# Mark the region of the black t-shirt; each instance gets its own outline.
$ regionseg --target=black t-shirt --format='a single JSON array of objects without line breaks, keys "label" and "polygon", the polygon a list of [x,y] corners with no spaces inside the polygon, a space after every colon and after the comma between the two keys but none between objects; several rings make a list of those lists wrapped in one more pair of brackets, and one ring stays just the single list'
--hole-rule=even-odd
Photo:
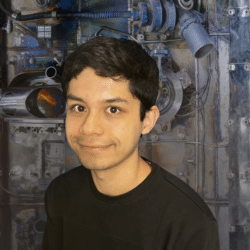
[{"label": "black t-shirt", "polygon": [[52,181],[45,193],[45,201],[47,220],[42,246],[42,250],[219,250],[219,240],[217,223],[208,207],[196,192],[181,180],[160,167],[156,164],[142,157],[146,161],[154,168],[144,181],[131,191],[118,196],[108,196],[101,193],[96,188],[90,171],[83,166],[77,167],[59,176]]}]

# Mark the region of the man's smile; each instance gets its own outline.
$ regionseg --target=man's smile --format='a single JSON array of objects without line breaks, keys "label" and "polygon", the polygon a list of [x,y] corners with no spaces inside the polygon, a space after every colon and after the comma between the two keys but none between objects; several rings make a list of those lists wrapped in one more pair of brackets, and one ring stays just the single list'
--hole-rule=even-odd
[{"label": "man's smile", "polygon": [[94,153],[101,153],[106,151],[111,148],[112,145],[104,146],[100,145],[102,146],[98,146],[99,145],[95,146],[80,146],[83,151]]}]

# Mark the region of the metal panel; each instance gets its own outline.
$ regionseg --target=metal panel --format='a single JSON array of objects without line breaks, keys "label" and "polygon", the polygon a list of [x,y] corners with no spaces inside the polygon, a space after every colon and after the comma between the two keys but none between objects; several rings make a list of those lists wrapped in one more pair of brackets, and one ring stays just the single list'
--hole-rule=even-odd
[{"label": "metal panel", "polygon": [[250,217],[249,213],[250,209],[249,176],[249,118],[250,104],[249,100],[250,92],[250,77],[249,58],[250,53],[249,50],[250,44],[249,37],[250,35],[249,2],[239,1],[231,1],[229,13],[230,17],[230,38],[231,42],[230,47],[230,62],[229,69],[231,70],[230,75],[231,98],[230,107],[230,144],[229,148],[230,156],[230,164],[229,168],[230,184],[229,214],[230,222],[230,249],[239,250],[249,249],[250,245],[250,238],[249,231]]}]

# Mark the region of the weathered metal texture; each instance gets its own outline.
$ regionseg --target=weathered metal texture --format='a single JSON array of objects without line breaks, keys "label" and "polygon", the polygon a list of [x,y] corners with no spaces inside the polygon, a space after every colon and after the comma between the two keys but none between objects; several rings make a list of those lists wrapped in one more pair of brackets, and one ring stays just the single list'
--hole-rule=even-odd
[{"label": "weathered metal texture", "polygon": [[9,149],[10,161],[9,176],[10,180],[9,187],[14,188],[13,191],[23,193],[32,191],[39,193],[39,189],[43,191],[39,185],[39,179],[53,179],[64,171],[64,166],[65,162],[64,158],[65,152],[64,147],[64,141],[65,133],[63,129],[59,130],[55,124],[47,124],[13,123],[11,121],[10,125],[9,142]]},{"label": "weathered metal texture", "polygon": [[162,7],[162,3],[158,0],[146,0],[147,6],[148,6],[148,10],[150,13],[150,11],[152,12],[151,17],[150,24],[145,27],[145,31],[148,32],[157,32],[162,27],[163,23],[163,11],[164,11]]},{"label": "weathered metal texture", "polygon": [[[44,229],[46,218],[45,210],[43,204],[30,204],[26,203],[28,204],[11,205],[11,222],[13,234],[12,236],[11,247],[10,249],[23,249],[32,250],[34,245],[38,248],[42,246],[42,235],[41,230],[45,230]],[[6,249],[8,248],[3,248]]]},{"label": "weathered metal texture", "polygon": [[217,221],[219,225],[219,231],[220,245],[220,249],[223,250],[229,250],[229,225],[228,221],[229,217],[229,206],[228,202],[223,203],[223,201],[221,204],[217,204],[216,210],[217,208],[216,214],[218,214],[217,219]]},{"label": "weathered metal texture", "polygon": [[182,16],[180,20],[180,28],[179,35],[186,40],[192,53],[194,57],[198,58],[202,58],[210,53],[214,47],[214,45],[201,23],[203,23],[203,15],[200,13],[196,11],[188,11],[190,12],[185,12]]},{"label": "weathered metal texture", "polygon": [[250,77],[249,65],[250,55],[250,32],[249,3],[248,1],[230,1],[230,7],[229,11],[230,21],[230,70],[231,68],[230,77],[231,98],[230,103],[230,144],[229,148],[230,154],[229,174],[230,180],[229,216],[230,220],[230,249],[237,250],[244,250],[250,248],[250,237],[249,233],[250,215],[250,194],[249,190],[250,186],[249,179],[250,152],[249,145],[249,138],[250,134],[249,129],[250,105]]},{"label": "weathered metal texture", "polygon": [[[5,48],[6,44],[6,34],[4,30],[2,30],[4,29],[0,30],[0,56],[1,54],[0,61],[0,87],[7,87],[7,74],[5,73],[7,69],[6,61],[7,59],[7,52]],[[2,26],[6,21],[6,19],[4,15],[2,14],[0,14],[0,25]]]},{"label": "weathered metal texture", "polygon": [[229,200],[229,181],[227,173],[229,172],[229,149],[228,151],[229,145],[229,117],[230,95],[229,72],[228,68],[229,56],[229,42],[223,38],[219,37],[217,39],[217,48],[219,52],[218,57],[218,79],[220,83],[218,89],[220,96],[220,100],[218,104],[220,112],[219,121],[219,130],[217,140],[218,149],[217,147],[218,165],[217,163],[218,169],[218,180],[217,191],[218,199],[223,200]]},{"label": "weathered metal texture", "polygon": [[195,75],[194,68],[194,60],[191,52],[186,42],[184,40],[178,42],[166,44],[168,47],[172,56],[174,63],[174,65],[172,66],[176,67],[176,70],[179,70],[181,68],[185,68],[187,71],[192,80],[193,85],[195,81],[194,73]]},{"label": "weathered metal texture", "polygon": [[[164,123],[164,122],[172,120],[176,114],[179,110],[182,103],[183,97],[183,87],[180,81],[178,76],[172,71],[165,67],[161,67],[157,66],[159,67],[160,75],[160,88],[161,94],[158,100],[157,99],[157,104],[161,115],[158,119],[157,123]],[[159,61],[161,62],[160,58],[158,58],[158,63]]]},{"label": "weathered metal texture", "polygon": [[[89,37],[94,35],[97,30],[101,27],[99,26],[105,26],[122,32],[129,33],[131,34],[130,19],[128,18],[117,18],[119,19],[93,20],[84,20],[80,21],[81,37],[80,43],[86,41]],[[81,4],[81,9],[84,9],[84,11],[89,12],[95,12],[97,13],[103,11],[113,11],[117,10],[122,11],[130,11],[130,6],[129,2],[125,1],[118,1],[112,0],[102,1],[95,0],[91,1],[82,1]],[[105,30],[101,32],[101,35],[106,36],[110,36],[118,38],[126,38],[126,37],[110,31]]]},{"label": "weathered metal texture", "polygon": [[[64,127],[59,124],[42,124],[37,121],[33,123],[16,123],[10,122],[8,125],[8,137],[6,142],[8,151],[8,161],[3,167],[1,161],[1,170],[3,168],[4,182],[0,182],[11,195],[1,189],[1,193],[7,194],[9,200],[1,200],[1,207],[0,212],[4,213],[5,219],[0,216],[1,221],[0,228],[3,238],[2,243],[3,249],[34,249],[31,247],[41,245],[42,239],[43,227],[45,218],[44,201],[44,192],[52,179],[64,172],[65,160],[64,161],[65,151],[65,145],[64,140],[65,136]],[[7,227],[6,226],[6,218],[12,220]],[[10,232],[5,231],[6,228],[10,229]],[[11,235],[11,241],[9,238]]]},{"label": "weathered metal texture", "polygon": [[[53,57],[58,53],[62,53],[62,50],[66,49],[75,49],[77,46],[77,33],[78,25],[76,19],[68,20],[50,18],[48,19],[38,19],[31,21],[20,22],[16,21],[13,24],[13,31],[7,35],[7,41],[4,47],[8,54],[6,64],[9,66],[7,71],[8,77],[7,82],[10,82],[18,73],[33,71],[34,69],[41,70],[42,68],[46,68],[52,65]],[[21,11],[22,15],[36,13],[40,11],[35,1],[24,0],[22,1],[12,0],[9,7],[14,11]],[[45,37],[41,36],[39,30],[43,25],[45,28],[50,28],[51,32],[45,32],[46,34],[50,33],[50,36],[45,35]],[[73,1],[70,1],[71,11],[78,11],[74,7],[78,0]],[[70,4],[68,1],[60,1],[62,6]],[[37,64],[33,63],[29,63],[33,60],[37,62]],[[49,6],[46,10],[50,10]],[[56,1],[50,1],[54,3]]]},{"label": "weathered metal texture", "polygon": [[177,176],[185,182],[189,184],[195,190],[195,173],[194,154],[194,150],[193,141],[190,140],[190,136],[188,134],[187,127],[183,125],[173,123],[173,127],[167,131],[163,131],[156,126],[150,134],[144,135],[140,141],[139,154],[151,160],[157,164],[171,173]]},{"label": "weathered metal texture", "polygon": [[[229,249],[229,230],[228,226],[229,222],[228,214],[229,196],[229,181],[228,177],[229,165],[229,157],[228,146],[229,142],[228,123],[229,111],[230,93],[228,69],[229,53],[229,43],[225,38],[218,36],[214,36],[217,53],[212,53],[211,58],[210,67],[212,68],[213,72],[211,80],[210,93],[207,99],[207,103],[205,106],[206,128],[205,148],[206,152],[206,162],[205,169],[206,167],[205,186],[206,196],[204,197],[207,202],[213,204],[216,212],[216,217],[219,224],[219,231],[220,235],[221,249],[225,250]],[[210,175],[214,178],[209,182]]]},{"label": "weathered metal texture", "polygon": [[33,118],[37,117],[44,118],[56,118],[65,113],[65,101],[63,97],[63,93],[58,88],[52,87],[46,87],[48,88],[40,87],[15,87],[3,89],[1,99],[0,108],[0,112],[9,116],[14,116],[29,117]]}]

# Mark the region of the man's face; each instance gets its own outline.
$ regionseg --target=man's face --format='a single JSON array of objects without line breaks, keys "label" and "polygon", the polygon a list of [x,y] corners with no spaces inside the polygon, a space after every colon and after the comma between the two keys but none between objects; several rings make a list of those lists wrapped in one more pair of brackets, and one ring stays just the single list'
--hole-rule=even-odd
[{"label": "man's face", "polygon": [[72,79],[69,84],[67,104],[66,129],[66,133],[69,144],[79,157],[82,163],[86,168],[98,170],[110,168],[117,166],[132,157],[138,156],[138,142],[143,128],[143,124],[140,120],[140,101],[134,98],[129,90],[129,83],[125,80],[115,81],[110,78],[98,76],[92,68],[87,68],[80,73],[76,79]]}]

